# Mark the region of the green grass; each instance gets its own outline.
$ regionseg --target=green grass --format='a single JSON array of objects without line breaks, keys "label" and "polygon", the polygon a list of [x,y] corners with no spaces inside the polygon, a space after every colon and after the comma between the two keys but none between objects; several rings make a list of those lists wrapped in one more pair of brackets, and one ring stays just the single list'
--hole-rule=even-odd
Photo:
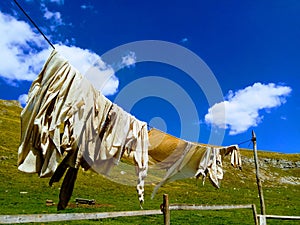
[{"label": "green grass", "polygon": [[[21,110],[17,105],[10,102],[0,100],[0,206],[0,214],[4,215],[48,213],[57,213],[56,206],[46,206],[46,200],[50,199],[57,203],[61,183],[56,184],[52,187],[48,186],[49,178],[38,178],[36,174],[25,174],[17,170],[17,150],[19,145],[20,129],[19,117]],[[170,183],[161,188],[153,199],[150,198],[154,185],[147,185],[145,189],[145,200],[144,209],[158,209],[162,201],[162,195],[166,192],[169,196],[170,204],[178,203],[212,205],[225,204],[256,204],[258,213],[260,211],[258,193],[256,183],[254,165],[244,164],[242,172],[231,167],[227,158],[224,164],[225,174],[220,189],[216,189],[207,181],[203,187],[201,179],[196,183],[195,179],[187,179]],[[69,207],[64,211],[58,213],[79,212],[97,212],[139,210],[139,206],[134,186],[123,185],[112,181],[92,172],[86,172],[80,171]],[[261,168],[261,172],[268,178],[263,181],[263,187],[267,214],[284,215],[300,215],[300,190],[299,185],[280,183],[280,178],[291,176],[299,178],[300,170],[296,169],[284,170],[268,166]],[[237,210],[203,211],[171,211],[171,224],[253,224],[253,218],[251,209],[241,209]],[[59,222],[50,224],[163,224],[163,218],[160,214],[155,216],[129,217],[96,220]],[[286,159],[293,161],[300,161],[300,154],[283,154],[259,151],[259,157],[264,158]],[[74,201],[76,197],[92,199],[96,199],[96,205],[92,206],[81,205],[77,206]],[[299,224],[299,221],[290,221],[268,220],[268,224]],[[253,158],[253,153],[248,150],[243,150],[242,155],[249,158]]]}]

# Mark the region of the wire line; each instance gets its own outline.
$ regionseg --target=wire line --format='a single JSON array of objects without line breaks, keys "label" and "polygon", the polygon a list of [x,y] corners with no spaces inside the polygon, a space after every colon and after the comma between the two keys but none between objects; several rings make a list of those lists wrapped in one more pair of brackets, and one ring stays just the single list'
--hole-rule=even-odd
[{"label": "wire line", "polygon": [[243,144],[247,143],[253,140],[251,139],[238,143],[239,147],[242,143]]},{"label": "wire line", "polygon": [[25,15],[36,28],[44,38],[49,44],[54,50],[55,48],[53,44],[52,44],[46,36],[37,25],[25,11],[16,0],[14,0],[14,1],[19,8]]}]

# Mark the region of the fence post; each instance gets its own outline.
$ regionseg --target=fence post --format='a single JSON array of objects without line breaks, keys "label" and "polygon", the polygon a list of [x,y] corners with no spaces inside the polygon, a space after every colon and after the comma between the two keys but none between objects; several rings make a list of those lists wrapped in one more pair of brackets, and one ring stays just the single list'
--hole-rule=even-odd
[{"label": "fence post", "polygon": [[252,204],[252,206],[254,221],[255,225],[258,225],[258,220],[256,208],[255,204]]},{"label": "fence post", "polygon": [[260,225],[267,225],[266,218],[266,216],[262,215],[261,214],[260,218],[259,222],[260,220]]},{"label": "fence post", "polygon": [[164,225],[170,225],[170,212],[169,205],[168,194],[164,194],[163,197],[163,204],[162,209],[164,217]]},{"label": "fence post", "polygon": [[258,158],[257,153],[256,136],[254,131],[252,129],[252,137],[253,147],[254,157],[256,172],[256,177],[258,188],[259,195],[260,201],[261,214],[264,215],[266,214],[265,210],[265,206],[263,192],[262,186],[260,178],[259,169]]}]

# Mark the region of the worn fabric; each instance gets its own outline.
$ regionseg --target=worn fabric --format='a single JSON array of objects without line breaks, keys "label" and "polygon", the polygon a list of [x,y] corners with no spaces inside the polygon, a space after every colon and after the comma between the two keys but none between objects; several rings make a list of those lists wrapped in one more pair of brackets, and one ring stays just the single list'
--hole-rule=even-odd
[{"label": "worn fabric", "polygon": [[[42,177],[51,175],[57,166],[59,156],[61,156],[60,148],[56,148],[61,144],[55,143],[57,139],[55,136],[56,132],[50,132],[50,123],[55,122],[51,120],[51,113],[54,109],[53,104],[54,99],[57,99],[59,93],[65,81],[74,78],[75,72],[74,70],[68,72],[70,76],[61,76],[68,67],[65,61],[56,59],[57,57],[53,51],[36,80],[32,84],[28,96],[28,101],[26,106],[21,113],[21,143],[18,152],[18,166],[19,170],[32,173],[37,172]],[[53,139],[49,139],[50,135],[53,135]]]},{"label": "worn fabric", "polygon": [[[21,114],[21,143],[18,150],[18,170],[30,173],[38,173],[40,177],[52,176],[55,172],[57,176],[51,178],[50,183],[57,182],[68,169],[62,190],[67,190],[60,195],[64,198],[60,207],[64,208],[69,200],[79,167],[86,169],[92,169],[100,173],[108,174],[113,166],[117,165],[124,154],[132,155],[136,166],[136,172],[138,177],[137,188],[140,202],[144,201],[144,181],[146,177],[148,168],[148,161],[155,168],[166,170],[166,175],[155,188],[153,194],[164,184],[179,179],[190,177],[208,176],[215,186],[219,188],[219,182],[223,177],[222,160],[225,155],[231,154],[231,162],[234,167],[241,167],[241,161],[238,146],[221,147],[201,144],[185,141],[167,134],[156,129],[152,129],[148,132],[146,123],[139,120],[111,102],[92,86],[89,81],[85,78],[54,50],[36,80],[32,84],[28,96],[28,102]],[[148,151],[149,141],[150,147]]]},{"label": "worn fabric", "polygon": [[86,169],[92,167],[95,171],[107,174],[114,165],[117,165],[125,150],[129,154],[133,152],[138,178],[137,188],[140,201],[143,202],[144,184],[144,180],[147,174],[148,164],[148,135],[147,126],[145,122],[140,121],[110,101],[98,91],[94,89],[91,83],[54,50],[45,64],[37,79],[33,82],[28,95],[29,96],[27,104],[21,114],[21,143],[18,150],[18,169],[24,172],[33,173],[38,173],[40,177],[45,177],[53,175],[62,157],[69,155],[63,161],[67,166],[77,169],[82,166]]},{"label": "worn fabric", "polygon": [[199,178],[201,176],[206,177],[207,175],[215,187],[219,187],[219,181],[223,179],[222,160],[225,155],[231,154],[231,164],[235,167],[241,167],[241,160],[238,146],[234,145],[226,147],[221,147],[189,142],[175,137],[153,128],[148,132],[150,145],[149,150],[149,165],[154,169],[163,169],[167,171],[163,179],[158,183],[154,189],[152,196],[153,197],[159,188],[166,183],[180,179],[191,177],[195,177]]}]

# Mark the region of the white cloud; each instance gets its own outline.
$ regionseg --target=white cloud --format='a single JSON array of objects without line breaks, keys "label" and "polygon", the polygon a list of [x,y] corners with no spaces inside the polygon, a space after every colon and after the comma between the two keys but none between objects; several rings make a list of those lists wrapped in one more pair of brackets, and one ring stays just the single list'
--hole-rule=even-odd
[{"label": "white cloud", "polygon": [[43,54],[38,54],[37,48],[44,49],[48,47],[48,46],[44,39],[39,35],[33,32],[28,24],[22,21],[18,21],[13,17],[4,13],[0,12],[0,58],[4,60],[0,60],[0,76],[10,81],[15,80],[25,80],[29,81],[34,79],[42,66],[44,62],[44,58]]},{"label": "white cloud", "polygon": [[[41,0],[41,2],[48,2],[55,3],[59,5],[63,5],[64,4],[64,0]],[[33,2],[33,0],[26,0],[26,2]]]},{"label": "white cloud", "polygon": [[55,31],[55,29],[59,26],[65,25],[65,24],[62,19],[61,14],[60,12],[53,12],[48,9],[44,3],[41,3],[41,9],[43,13],[43,17],[48,20],[51,22],[49,23],[51,23],[49,27],[50,27],[51,31]]},{"label": "white cloud", "polygon": [[188,42],[188,38],[184,37],[186,38],[182,38],[180,42],[183,43],[187,43]]},{"label": "white cloud", "polygon": [[94,8],[94,6],[90,4],[84,4],[80,6],[82,8],[80,9],[87,10],[88,9],[93,10]]},{"label": "white cloud", "polygon": [[119,84],[119,80],[118,79],[114,74],[114,70],[110,66],[104,65],[104,66],[95,64],[97,65],[94,66],[89,68],[89,70],[85,73],[85,77],[93,84],[93,86],[103,94],[107,96],[108,95],[112,95],[116,93],[118,89]]},{"label": "white cloud", "polygon": [[68,59],[70,64],[71,64],[93,84],[95,88],[105,95],[112,95],[116,93],[119,85],[119,79],[115,76],[115,72],[113,68],[109,65],[102,61],[102,59],[96,54],[86,49],[82,49],[74,46],[72,47],[65,46],[61,46],[55,45],[56,49],[67,59]]},{"label": "white cloud", "polygon": [[[6,60],[0,60],[0,77],[4,78],[9,85],[13,85],[18,81],[33,81],[37,76],[52,50],[40,34],[33,32],[29,25],[23,21],[20,21],[9,15],[5,14],[0,11],[0,58]],[[118,78],[115,76],[114,71],[110,66],[105,64],[98,55],[86,49],[82,49],[74,46],[55,45],[56,49],[76,68],[84,75],[88,71],[92,68],[92,71],[97,74],[98,79],[100,79],[101,85],[95,85],[101,90],[103,94],[108,95],[114,94],[117,90],[119,83]]]},{"label": "white cloud", "polygon": [[57,3],[59,5],[63,5],[64,4],[64,0],[49,0],[50,2]]},{"label": "white cloud", "polygon": [[285,120],[287,120],[287,117],[285,116],[281,116],[280,119]]},{"label": "white cloud", "polygon": [[53,19],[57,21],[57,23],[62,24],[61,14],[58,12],[52,12],[47,9],[49,8],[46,8],[44,14],[44,18],[49,19]]},{"label": "white cloud", "polygon": [[[58,6],[64,5],[64,0],[40,0],[39,3],[40,9],[43,14],[43,16],[47,21],[47,28],[51,28],[49,29],[53,32],[52,33],[56,30],[58,26],[62,26],[67,24],[63,21],[61,13],[57,11],[50,11],[46,5],[52,5],[56,4],[55,9]],[[27,2],[35,4],[38,2],[31,0],[26,0]],[[52,3],[54,4],[51,4]]]},{"label": "white cloud", "polygon": [[266,84],[256,83],[251,86],[246,87],[245,89],[239,90],[235,92],[229,91],[225,101],[216,104],[209,108],[208,112],[205,116],[205,122],[208,124],[214,125],[220,128],[229,129],[229,134],[233,135],[241,133],[245,131],[252,126],[256,126],[262,121],[263,117],[260,113],[260,110],[267,110],[269,113],[271,108],[278,107],[286,102],[286,97],[291,93],[292,89],[287,86],[276,85],[273,83]]},{"label": "white cloud", "polygon": [[18,100],[22,106],[26,105],[28,99],[28,95],[27,94],[23,94],[19,96],[18,99]]},{"label": "white cloud", "polygon": [[122,58],[121,67],[129,67],[134,66],[134,65],[136,62],[136,56],[134,52],[130,51],[129,54],[123,57]]}]

